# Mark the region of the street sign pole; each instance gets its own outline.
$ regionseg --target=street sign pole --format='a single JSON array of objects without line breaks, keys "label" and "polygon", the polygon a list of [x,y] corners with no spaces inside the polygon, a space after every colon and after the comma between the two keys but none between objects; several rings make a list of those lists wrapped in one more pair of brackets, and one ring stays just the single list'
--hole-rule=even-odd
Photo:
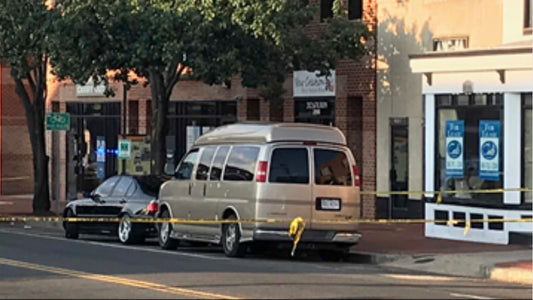
[{"label": "street sign pole", "polygon": [[56,144],[56,149],[55,153],[56,161],[56,190],[56,214],[59,214],[59,210],[60,192],[60,179],[59,181],[60,175],[60,131],[55,130],[54,133]]},{"label": "street sign pole", "polygon": [[47,114],[46,119],[46,130],[54,131],[53,138],[55,141],[56,148],[55,153],[56,166],[55,179],[56,208],[55,211],[59,214],[60,188],[60,131],[66,131],[70,130],[70,115],[67,113],[59,113],[53,112]]}]

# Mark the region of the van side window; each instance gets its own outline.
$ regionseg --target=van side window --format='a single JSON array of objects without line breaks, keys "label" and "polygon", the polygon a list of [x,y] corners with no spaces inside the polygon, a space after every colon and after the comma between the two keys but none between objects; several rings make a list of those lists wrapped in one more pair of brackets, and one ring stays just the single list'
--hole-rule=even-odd
[{"label": "van side window", "polygon": [[188,180],[191,179],[192,172],[195,164],[198,152],[197,148],[191,152],[189,152],[179,166],[176,172],[176,179],[184,180]]},{"label": "van side window", "polygon": [[253,180],[255,173],[256,164],[259,151],[259,147],[241,146],[233,147],[233,148],[230,154],[225,168],[224,175],[224,180],[233,181],[249,181]]},{"label": "van side window", "polygon": [[284,183],[305,184],[309,183],[309,172],[308,153],[306,148],[278,148],[273,151],[271,161],[269,176],[269,182],[274,183]]},{"label": "van side window", "polygon": [[196,179],[199,180],[207,180],[208,178],[208,173],[211,163],[213,157],[216,149],[216,147],[208,147],[203,150],[197,169],[196,174]]},{"label": "van side window", "polygon": [[221,179],[221,177],[223,165],[229,150],[229,146],[221,146],[216,153],[211,169],[209,174],[210,180],[217,181]]},{"label": "van side window", "polygon": [[314,149],[315,179],[315,183],[321,185],[335,185],[348,186],[352,185],[350,164],[346,155],[344,152],[335,150],[318,149]]}]

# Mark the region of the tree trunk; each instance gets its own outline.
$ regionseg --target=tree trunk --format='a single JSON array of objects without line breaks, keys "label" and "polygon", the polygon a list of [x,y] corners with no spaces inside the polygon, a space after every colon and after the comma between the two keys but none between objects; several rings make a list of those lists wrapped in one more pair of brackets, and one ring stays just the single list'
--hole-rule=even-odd
[{"label": "tree trunk", "polygon": [[151,87],[152,101],[152,117],[151,122],[152,126],[151,139],[151,174],[156,175],[162,175],[166,161],[166,137],[168,130],[168,123],[167,119],[169,103],[169,96],[167,96],[163,75],[155,71],[149,71],[149,78]]},{"label": "tree trunk", "polygon": [[34,185],[33,208],[33,213],[40,215],[50,213],[50,207],[48,173],[48,166],[49,158],[46,154],[46,147],[44,130],[45,100],[44,93],[41,84],[43,78],[40,79],[32,92],[34,98],[32,103],[27,93],[22,79],[16,79],[16,92],[19,96],[24,107],[27,121],[30,141],[32,150],[33,160]]}]

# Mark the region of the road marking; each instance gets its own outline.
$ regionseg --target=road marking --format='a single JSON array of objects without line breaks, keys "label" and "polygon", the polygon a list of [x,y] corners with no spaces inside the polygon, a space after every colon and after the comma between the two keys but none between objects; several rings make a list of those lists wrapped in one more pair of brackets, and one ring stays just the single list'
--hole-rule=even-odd
[{"label": "road marking", "polygon": [[450,296],[460,298],[477,299],[496,299],[494,298],[486,297],[474,295],[465,294],[455,293],[451,293]]},{"label": "road marking", "polygon": [[88,244],[105,247],[122,249],[133,250],[155,253],[162,254],[191,257],[212,260],[231,260],[231,258],[225,257],[221,257],[190,253],[186,253],[175,251],[161,250],[148,248],[144,248],[135,246],[129,246],[105,243],[92,241],[78,240],[69,240],[65,238],[43,235],[28,233],[19,232],[15,232],[8,230],[4,230],[0,229],[0,233],[19,235],[46,239],[57,240],[65,242],[73,242],[77,243]]},{"label": "road marking", "polygon": [[4,201],[0,201],[0,205],[13,205],[14,203],[15,202]]},{"label": "road marking", "polygon": [[399,274],[383,274],[383,276],[395,279],[409,280],[413,280],[434,281],[450,281],[457,280],[457,278],[443,276],[425,275],[419,275]]},{"label": "road marking", "polygon": [[42,271],[56,274],[97,281],[128,286],[156,291],[165,293],[189,296],[197,297],[203,299],[244,299],[237,297],[214,293],[205,292],[194,290],[169,286],[152,282],[144,281],[109,275],[97,274],[61,268],[24,262],[10,259],[0,258],[0,264],[10,266]]}]

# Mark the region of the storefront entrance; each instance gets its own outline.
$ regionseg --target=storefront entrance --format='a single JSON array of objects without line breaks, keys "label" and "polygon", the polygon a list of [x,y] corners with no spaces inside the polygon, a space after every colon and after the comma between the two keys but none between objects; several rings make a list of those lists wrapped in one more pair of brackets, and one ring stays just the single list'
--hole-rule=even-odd
[{"label": "storefront entrance", "polygon": [[67,132],[66,151],[67,168],[66,173],[67,200],[76,199],[79,193],[87,192],[92,190],[103,180],[117,173],[117,159],[114,151],[117,147],[120,124],[120,102],[93,103],[77,103],[67,103],[67,111],[71,117],[71,130]]},{"label": "storefront entrance", "polygon": [[211,129],[223,125],[237,122],[237,107],[235,101],[172,101],[169,106],[169,112],[168,116],[169,122],[169,135],[167,138],[167,151],[169,156],[173,157],[174,166],[178,164],[181,158],[192,146],[198,137]]},{"label": "storefront entrance", "polygon": [[[408,156],[408,118],[394,118],[390,120],[391,140],[391,153],[390,164],[391,168],[389,177],[390,181],[390,191],[407,191],[409,178],[408,169],[409,165]],[[390,206],[391,218],[408,218],[408,195],[401,195],[390,195]]]}]

